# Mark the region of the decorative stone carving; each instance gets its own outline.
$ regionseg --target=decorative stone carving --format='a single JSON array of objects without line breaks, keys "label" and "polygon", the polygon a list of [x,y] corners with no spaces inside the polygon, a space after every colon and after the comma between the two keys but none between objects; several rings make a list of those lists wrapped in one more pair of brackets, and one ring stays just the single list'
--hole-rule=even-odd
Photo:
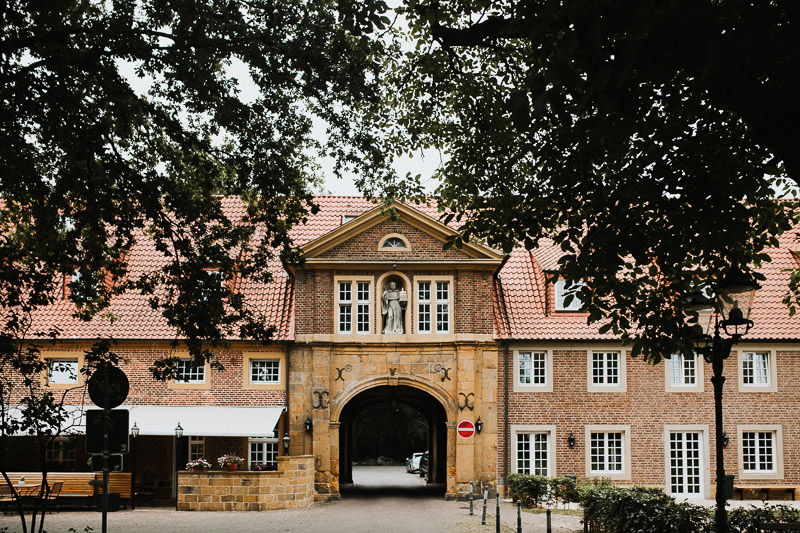
[{"label": "decorative stone carving", "polygon": [[384,324],[383,331],[384,334],[404,334],[404,320],[405,310],[408,300],[407,292],[401,287],[399,290],[395,281],[389,281],[385,286],[381,301],[381,309]]}]

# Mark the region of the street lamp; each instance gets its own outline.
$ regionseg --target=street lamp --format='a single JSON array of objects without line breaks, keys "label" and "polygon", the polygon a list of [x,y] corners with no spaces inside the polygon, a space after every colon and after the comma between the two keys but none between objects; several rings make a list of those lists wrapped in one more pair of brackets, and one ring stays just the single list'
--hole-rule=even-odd
[{"label": "street lamp", "polygon": [[[717,533],[728,533],[725,486],[724,449],[727,440],[723,427],[722,402],[724,378],[723,371],[724,360],[729,357],[732,347],[755,325],[749,318],[755,291],[761,288],[752,277],[737,268],[732,268],[715,288],[716,296],[713,300],[701,294],[695,294],[690,299],[689,307],[700,316],[708,316],[707,329],[698,337],[696,350],[712,368],[713,373],[711,380],[714,390],[716,467],[716,496],[715,529]],[[711,328],[712,317],[714,326],[712,335]],[[722,337],[722,331],[728,337]]]},{"label": "street lamp", "polygon": [[132,451],[131,449],[132,457],[131,480],[131,510],[135,510],[135,502],[136,488],[135,484],[136,472],[136,439],[140,433],[140,429],[135,421],[133,426],[131,427],[132,445]]}]

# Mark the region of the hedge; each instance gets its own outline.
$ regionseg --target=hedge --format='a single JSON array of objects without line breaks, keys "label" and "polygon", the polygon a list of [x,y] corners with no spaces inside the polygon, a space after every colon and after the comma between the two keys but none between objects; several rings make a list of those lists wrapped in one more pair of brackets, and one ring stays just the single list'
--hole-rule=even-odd
[{"label": "hedge", "polygon": [[[566,477],[554,478],[517,474],[510,474],[507,479],[511,498],[522,502],[525,507],[551,505],[557,502],[580,502],[584,512],[584,522],[588,524],[590,531],[606,533],[708,533],[714,532],[714,509],[685,502],[679,503],[661,489],[644,487],[622,488],[614,487],[608,479],[578,480]],[[734,508],[728,511],[730,533],[760,533],[765,522],[800,522],[800,510],[783,505],[770,505],[763,507]]]}]

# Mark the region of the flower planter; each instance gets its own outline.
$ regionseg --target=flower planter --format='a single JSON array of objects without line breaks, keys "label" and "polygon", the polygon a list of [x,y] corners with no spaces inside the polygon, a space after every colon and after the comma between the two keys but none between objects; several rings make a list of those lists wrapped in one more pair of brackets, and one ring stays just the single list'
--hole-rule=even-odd
[{"label": "flower planter", "polygon": [[193,472],[205,472],[209,469],[202,467],[195,467],[190,470]]},{"label": "flower planter", "polygon": [[233,471],[237,471],[238,467],[238,464],[234,464],[236,463],[232,464],[229,464],[225,466],[225,468],[226,470],[231,472]]}]

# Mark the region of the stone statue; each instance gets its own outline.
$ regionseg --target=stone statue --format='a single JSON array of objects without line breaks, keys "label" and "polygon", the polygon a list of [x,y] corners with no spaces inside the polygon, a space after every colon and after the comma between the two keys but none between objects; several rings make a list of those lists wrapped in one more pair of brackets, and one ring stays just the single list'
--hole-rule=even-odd
[{"label": "stone statue", "polygon": [[404,334],[404,309],[407,303],[407,295],[406,291],[402,289],[398,290],[395,282],[391,280],[386,286],[382,296],[381,304],[381,311],[384,318],[383,334]]}]

